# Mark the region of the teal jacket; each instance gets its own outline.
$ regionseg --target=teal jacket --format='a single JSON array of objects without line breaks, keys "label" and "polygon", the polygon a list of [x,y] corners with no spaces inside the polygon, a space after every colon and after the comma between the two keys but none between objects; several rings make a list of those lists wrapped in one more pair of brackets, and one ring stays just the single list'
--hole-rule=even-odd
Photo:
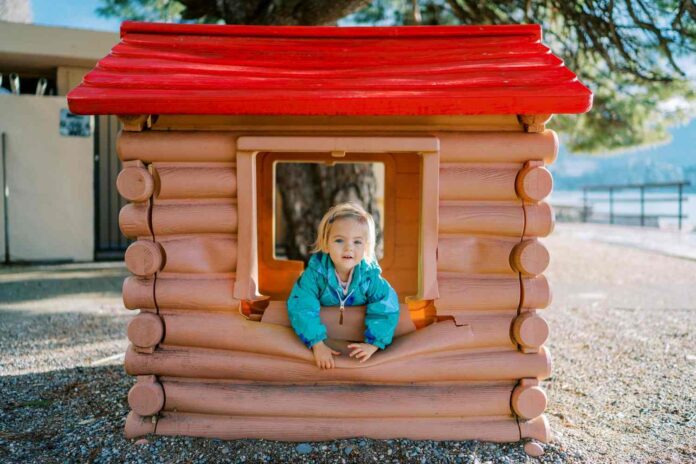
[{"label": "teal jacket", "polygon": [[386,280],[381,277],[381,269],[377,263],[367,263],[364,259],[354,268],[351,282],[345,296],[336,276],[334,265],[328,254],[320,252],[311,256],[307,267],[294,285],[287,303],[288,314],[292,327],[308,348],[327,338],[326,328],[320,321],[320,306],[339,306],[343,299],[346,306],[367,306],[365,321],[366,328],[364,341],[383,349],[391,342],[400,314],[397,294]]}]

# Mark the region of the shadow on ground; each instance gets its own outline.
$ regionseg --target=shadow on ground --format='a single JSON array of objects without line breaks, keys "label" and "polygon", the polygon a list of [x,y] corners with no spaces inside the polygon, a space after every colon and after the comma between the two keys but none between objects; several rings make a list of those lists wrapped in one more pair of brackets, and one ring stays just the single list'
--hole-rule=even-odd
[{"label": "shadow on ground", "polygon": [[31,272],[15,274],[0,273],[0,303],[14,303],[39,300],[58,297],[75,296],[82,294],[102,294],[106,296],[120,296],[123,280],[128,274],[125,269],[113,269],[107,271],[103,271],[97,274],[93,271],[89,272],[73,271],[52,275],[46,272]]}]

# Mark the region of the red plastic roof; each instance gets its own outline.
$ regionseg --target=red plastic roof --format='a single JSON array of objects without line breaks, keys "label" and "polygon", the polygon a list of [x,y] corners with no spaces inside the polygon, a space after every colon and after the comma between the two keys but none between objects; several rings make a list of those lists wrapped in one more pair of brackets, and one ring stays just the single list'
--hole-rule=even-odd
[{"label": "red plastic roof", "polygon": [[218,114],[273,115],[450,115],[580,113],[590,110],[593,95],[541,42],[541,28],[537,25],[374,27],[306,27],[191,25],[124,22],[121,28],[121,40],[67,97],[71,111],[84,114]]}]

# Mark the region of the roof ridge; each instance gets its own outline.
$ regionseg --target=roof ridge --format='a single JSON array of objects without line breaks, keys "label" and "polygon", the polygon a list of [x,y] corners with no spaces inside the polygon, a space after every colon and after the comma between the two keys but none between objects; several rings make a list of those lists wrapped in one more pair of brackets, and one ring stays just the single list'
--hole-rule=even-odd
[{"label": "roof ridge", "polygon": [[175,34],[192,35],[266,37],[347,38],[356,39],[360,38],[439,37],[464,37],[487,36],[520,35],[529,35],[535,40],[541,41],[541,26],[537,24],[474,25],[420,26],[356,26],[352,27],[330,26],[262,26],[240,25],[195,24],[140,22],[136,21],[124,21],[121,26],[120,33],[122,38],[129,33]]}]

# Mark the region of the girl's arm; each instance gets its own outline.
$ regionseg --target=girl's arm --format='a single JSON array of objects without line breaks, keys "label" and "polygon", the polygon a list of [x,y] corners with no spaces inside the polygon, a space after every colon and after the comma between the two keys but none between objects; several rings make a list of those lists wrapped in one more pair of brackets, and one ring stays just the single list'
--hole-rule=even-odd
[{"label": "girl's arm", "polygon": [[320,318],[319,285],[314,271],[310,269],[306,269],[294,285],[287,302],[288,315],[292,326],[294,330],[302,341],[308,348],[312,348],[315,344],[327,338],[327,334],[325,326],[321,323]]},{"label": "girl's arm", "polygon": [[371,344],[383,349],[392,342],[392,338],[399,319],[400,313],[398,298],[396,293],[387,281],[379,275],[375,275],[371,277],[371,281],[367,291],[367,307],[365,321],[366,326],[365,337],[365,343]]}]

